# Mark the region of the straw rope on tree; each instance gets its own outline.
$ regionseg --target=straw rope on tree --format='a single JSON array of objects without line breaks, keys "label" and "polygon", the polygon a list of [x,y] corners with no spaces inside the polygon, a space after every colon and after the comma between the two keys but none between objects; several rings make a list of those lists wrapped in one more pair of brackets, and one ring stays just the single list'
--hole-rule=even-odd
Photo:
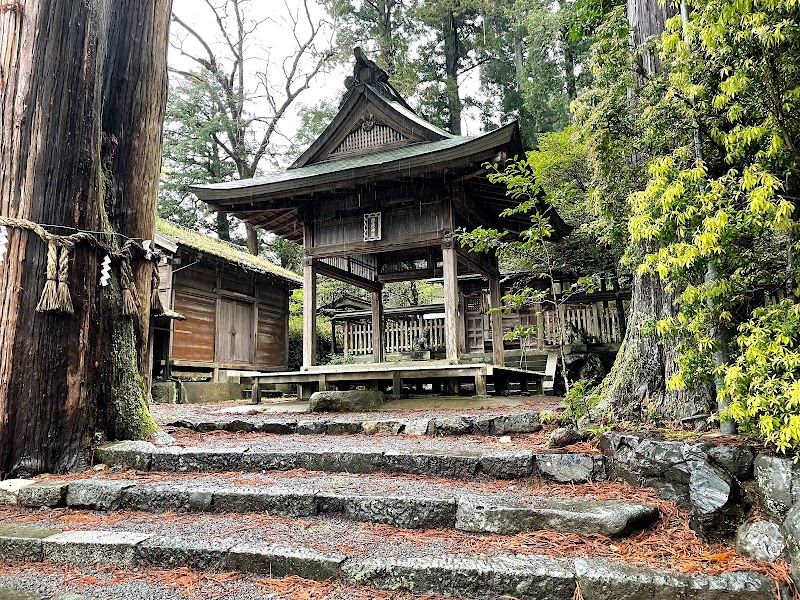
[{"label": "straw rope on tree", "polygon": [[50,312],[72,315],[74,311],[69,284],[70,262],[75,246],[82,243],[90,246],[98,253],[104,253],[119,264],[119,277],[122,294],[122,312],[124,316],[136,316],[141,305],[140,297],[136,288],[131,264],[134,258],[145,260],[153,263],[150,303],[154,314],[160,314],[164,312],[158,293],[159,278],[157,265],[160,254],[153,251],[139,240],[125,237],[125,241],[121,248],[115,249],[100,238],[106,235],[122,235],[115,233],[92,232],[77,230],[76,234],[60,235],[48,232],[45,226],[23,219],[17,219],[0,216],[0,227],[27,231],[36,235],[48,244],[46,280],[42,295],[36,309],[39,312]]}]

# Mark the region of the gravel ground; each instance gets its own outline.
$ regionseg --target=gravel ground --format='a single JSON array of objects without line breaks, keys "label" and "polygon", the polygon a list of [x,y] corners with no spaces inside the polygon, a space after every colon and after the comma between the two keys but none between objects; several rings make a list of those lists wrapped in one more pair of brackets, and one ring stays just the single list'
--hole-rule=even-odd
[{"label": "gravel ground", "polygon": [[468,436],[436,436],[348,435],[320,435],[241,433],[218,431],[200,433],[180,428],[165,428],[173,438],[158,440],[156,445],[201,446],[208,448],[225,448],[247,446],[253,450],[292,451],[345,451],[352,450],[375,451],[416,451],[437,450],[462,452],[530,450],[537,452],[582,452],[599,454],[598,450],[588,443],[582,443],[556,450],[547,448],[548,433],[510,435],[510,441],[500,441],[505,439],[486,435]]},{"label": "gravel ground", "polygon": [[[346,414],[347,418],[366,420],[401,418],[435,418],[456,415],[488,416],[513,414],[530,411],[545,411],[558,412],[561,408],[562,398],[553,396],[527,396],[510,398],[468,401],[461,399],[453,400],[434,398],[409,401],[392,401],[373,411]],[[151,407],[151,412],[158,422],[162,424],[181,419],[193,420],[197,419],[210,420],[214,417],[227,418],[234,416],[257,424],[267,418],[271,421],[283,419],[290,420],[333,420],[346,415],[334,413],[305,413],[304,408],[308,404],[290,400],[255,405],[245,401],[210,404],[156,404]],[[431,408],[408,408],[418,404],[428,404]],[[469,408],[474,404],[478,408]]]},{"label": "gravel ground", "polygon": [[176,572],[154,571],[129,571],[100,567],[77,568],[37,564],[0,565],[0,587],[40,593],[46,597],[59,593],[68,592],[84,595],[96,600],[192,600],[203,599],[226,600],[438,600],[440,596],[385,592],[364,587],[354,587],[332,583],[320,583],[293,578],[281,580],[272,580],[261,577],[236,574],[201,574],[184,568]]},{"label": "gravel ground", "polygon": [[123,479],[143,484],[168,482],[178,484],[188,484],[216,489],[238,486],[252,486],[262,488],[285,488],[297,491],[301,490],[385,496],[389,495],[440,498],[454,498],[465,494],[494,496],[499,501],[532,504],[538,496],[567,499],[641,501],[657,503],[662,500],[652,490],[615,483],[566,485],[553,483],[540,478],[529,478],[518,480],[498,480],[487,477],[472,481],[459,481],[423,476],[384,474],[330,474],[300,470],[283,472],[249,473],[232,472],[210,475],[202,473],[192,474],[173,473],[165,474],[130,471],[121,472],[97,471],[92,470],[84,473],[44,478],[55,481],[85,479]]}]

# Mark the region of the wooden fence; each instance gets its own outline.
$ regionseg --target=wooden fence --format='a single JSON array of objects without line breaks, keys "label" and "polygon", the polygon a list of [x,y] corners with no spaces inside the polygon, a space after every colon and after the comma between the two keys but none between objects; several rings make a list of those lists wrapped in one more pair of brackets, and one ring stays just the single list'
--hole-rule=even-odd
[{"label": "wooden fence", "polygon": [[[597,344],[616,344],[621,342],[624,333],[620,328],[618,312],[614,301],[587,304],[571,304],[560,306],[560,319],[555,310],[539,311],[535,309],[503,316],[504,333],[510,331],[518,325],[534,329],[531,334],[521,339],[519,343],[527,349],[543,349],[559,345],[561,340],[559,324],[567,324],[564,340],[566,344],[584,343]],[[444,349],[444,318],[438,316],[417,314],[402,318],[384,318],[384,350],[387,354],[411,352],[417,339],[426,335],[430,349]],[[370,320],[354,320],[347,321],[344,331],[345,353],[356,356],[364,356],[372,353],[372,324]],[[492,339],[488,325],[490,319],[466,319],[470,323],[487,322],[486,330],[482,332],[482,339],[488,341]]]}]

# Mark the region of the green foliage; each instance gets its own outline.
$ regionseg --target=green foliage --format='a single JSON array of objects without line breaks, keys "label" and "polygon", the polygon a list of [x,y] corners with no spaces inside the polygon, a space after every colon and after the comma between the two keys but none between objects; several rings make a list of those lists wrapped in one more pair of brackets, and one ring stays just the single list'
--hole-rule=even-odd
[{"label": "green foliage", "polygon": [[[661,320],[656,327],[659,334],[680,340],[680,373],[670,383],[674,388],[714,379],[713,353],[726,351],[726,334],[748,319],[762,300],[764,289],[776,289],[795,281],[797,268],[787,251],[796,230],[795,203],[798,192],[800,128],[800,8],[795,2],[712,0],[699,3],[685,27],[676,16],[663,37],[663,59],[669,74],[665,95],[651,109],[665,115],[684,138],[673,150],[650,163],[647,189],[632,196],[630,227],[632,242],[627,259],[642,272],[655,273],[681,295],[677,317]],[[733,353],[747,354],[740,340]]]},{"label": "green foliage", "polygon": [[725,370],[725,385],[720,395],[731,403],[722,417],[735,419],[743,430],[753,434],[782,452],[793,451],[800,449],[800,336],[800,306],[789,299],[776,305],[757,309],[750,320],[740,326],[738,344],[742,350],[736,361]]},{"label": "green foliage", "polygon": [[561,416],[561,422],[571,422],[576,424],[584,418],[588,416],[594,407],[596,407],[599,401],[599,396],[596,394],[595,381],[581,379],[573,384],[564,399],[563,405],[565,409]]},{"label": "green foliage", "polygon": [[171,87],[168,100],[164,131],[163,166],[159,190],[158,207],[159,216],[176,224],[204,233],[217,232],[217,224],[206,204],[198,200],[189,190],[189,186],[198,183],[213,183],[232,179],[236,171],[235,165],[225,156],[216,140],[222,125],[213,107],[208,88],[189,81],[179,81]]}]

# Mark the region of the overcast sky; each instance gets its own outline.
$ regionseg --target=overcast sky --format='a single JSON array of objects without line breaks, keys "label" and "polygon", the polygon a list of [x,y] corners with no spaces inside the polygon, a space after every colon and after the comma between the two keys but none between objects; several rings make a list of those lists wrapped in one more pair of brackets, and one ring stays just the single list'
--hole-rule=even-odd
[{"label": "overcast sky", "polygon": [[[269,67],[272,73],[280,73],[281,62],[294,56],[297,45],[293,37],[290,13],[303,20],[301,0],[246,0],[245,7],[251,22],[259,21],[246,54],[249,58],[247,67],[252,76],[251,91],[258,95],[256,73],[263,72]],[[174,0],[174,13],[198,32],[215,51],[222,51],[224,45],[212,12],[204,0]],[[296,102],[312,106],[323,99],[339,99],[344,91],[343,81],[350,69],[350,64],[330,67],[311,82],[311,87],[300,95]],[[283,135],[291,139],[300,125],[294,110],[283,119],[280,128]],[[171,47],[169,58],[170,64],[183,69],[190,68],[193,63],[182,56],[180,52]],[[477,116],[466,111],[462,129],[465,134],[473,134],[478,132]],[[471,78],[461,84],[466,93],[474,93],[477,88],[477,69],[470,71]],[[202,47],[189,37],[185,37],[185,49],[192,54],[201,55],[203,51]],[[315,21],[326,18],[325,11],[312,0],[312,16]],[[329,28],[319,40],[320,47],[325,46],[335,32]],[[254,109],[263,113],[269,108],[262,103]],[[182,32],[182,28],[173,22],[173,34]],[[224,0],[209,0],[218,5],[224,4]],[[308,27],[301,27],[300,34],[304,35]],[[269,165],[262,165],[264,169],[269,169]]]}]

